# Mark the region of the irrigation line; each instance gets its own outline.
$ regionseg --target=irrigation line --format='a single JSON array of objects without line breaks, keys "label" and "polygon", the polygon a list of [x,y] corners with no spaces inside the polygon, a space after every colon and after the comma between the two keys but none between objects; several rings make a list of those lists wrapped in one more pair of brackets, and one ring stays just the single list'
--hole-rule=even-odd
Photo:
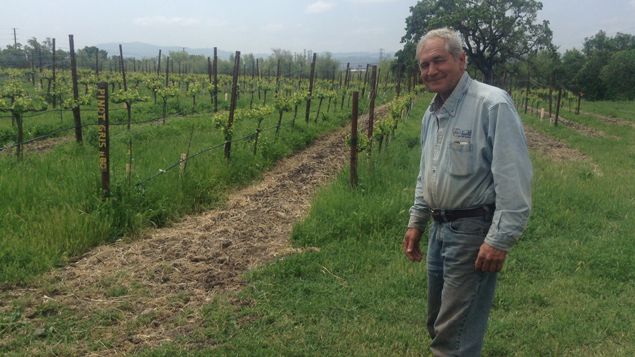
[{"label": "irrigation line", "polygon": [[[56,129],[53,131],[34,138],[32,138],[28,140],[23,142],[23,145],[26,144],[37,141],[42,140],[49,137],[50,136],[55,133],[67,130],[73,129],[76,127],[72,126],[74,127],[60,128]],[[19,145],[16,144],[12,144],[4,147],[0,147],[0,152],[6,150],[10,149]]]},{"label": "irrigation line", "polygon": [[[243,141],[247,141],[251,140],[255,137],[256,133],[252,133],[238,139],[234,139],[230,141],[226,141],[221,144],[218,144],[201,150],[189,156],[184,160],[180,160],[180,159],[164,169],[159,169],[158,173],[155,174],[135,184],[136,187],[142,186],[146,183],[164,174],[178,166],[183,162],[186,162],[209,151],[223,147],[229,142],[233,143]],[[261,128],[261,133],[271,129],[272,130],[278,126],[276,125],[269,127]]]},{"label": "irrigation line", "polygon": [[226,141],[221,144],[218,144],[201,150],[195,153],[188,157],[184,160],[180,160],[180,159],[164,169],[159,169],[158,173],[155,174],[135,184],[136,187],[142,186],[146,183],[164,174],[178,166],[183,162],[186,162],[194,158],[212,150],[224,147],[226,143],[230,142],[232,143],[242,141],[250,138],[255,134],[250,134],[246,136],[239,139],[235,139],[230,141]]},{"label": "irrigation line", "polygon": [[[71,127],[65,127],[55,129],[52,131],[44,134],[37,137],[35,137],[23,142],[23,145],[26,144],[37,141],[45,139],[51,136],[56,133],[73,129],[75,129],[75,125]],[[0,152],[6,150],[10,149],[17,146],[17,144],[13,144],[4,147],[0,147]],[[95,123],[87,123],[89,124],[84,124],[80,127],[84,128],[90,126],[98,125]]]},{"label": "irrigation line", "polygon": [[[61,109],[55,109],[53,110],[37,111],[32,114],[28,114],[22,115],[23,119],[30,118],[52,113],[56,114],[62,112],[72,112],[72,110],[66,109],[67,110]],[[12,116],[10,115],[2,115],[4,116],[0,116],[0,119],[5,119],[12,118]],[[121,108],[115,108],[117,109],[112,109],[109,111],[122,111],[126,109]]]},{"label": "irrigation line", "polygon": [[[75,129],[75,125],[71,127],[63,127],[54,129],[51,131],[23,142],[23,144],[27,144],[48,138],[52,136],[57,133],[73,129]],[[158,121],[162,119],[161,117],[155,118],[138,122],[134,122],[134,124],[144,124]],[[0,152],[16,147],[18,143],[5,146],[0,148]],[[94,122],[82,124],[81,128],[99,125],[96,120]],[[128,125],[124,122],[120,123],[113,122],[108,125],[117,126]],[[185,115],[175,115],[181,117],[185,117]],[[54,111],[46,111],[50,113]],[[122,109],[114,109],[117,110],[124,110]]]},{"label": "irrigation line", "polygon": [[[38,116],[49,113],[56,113],[62,111],[61,109],[57,110],[40,111],[32,112],[35,114],[29,114],[27,115],[23,114],[22,117],[23,119]],[[5,119],[12,118],[12,115],[3,115],[5,116],[0,116],[0,119]]]},{"label": "irrigation line", "polygon": [[23,142],[23,144],[27,144],[33,142],[44,139],[58,132],[74,129],[76,127],[72,126],[74,127],[60,128],[56,129],[53,131],[34,138],[32,138],[28,140]]}]

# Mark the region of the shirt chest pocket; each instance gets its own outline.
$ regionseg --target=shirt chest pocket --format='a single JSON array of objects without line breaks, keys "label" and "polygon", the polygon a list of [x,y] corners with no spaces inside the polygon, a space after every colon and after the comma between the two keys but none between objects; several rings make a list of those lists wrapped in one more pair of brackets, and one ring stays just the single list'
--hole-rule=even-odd
[{"label": "shirt chest pocket", "polygon": [[474,173],[475,162],[473,144],[469,142],[451,142],[448,152],[449,165],[448,165],[450,174],[457,176],[465,176]]}]

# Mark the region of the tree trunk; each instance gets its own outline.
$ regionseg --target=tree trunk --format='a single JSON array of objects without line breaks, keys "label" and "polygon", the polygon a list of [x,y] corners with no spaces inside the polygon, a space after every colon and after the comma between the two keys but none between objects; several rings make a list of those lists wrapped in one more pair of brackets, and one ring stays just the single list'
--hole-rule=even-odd
[{"label": "tree trunk", "polygon": [[494,73],[493,69],[491,65],[486,65],[484,69],[482,71],[484,77],[483,78],[484,83],[494,85]]}]

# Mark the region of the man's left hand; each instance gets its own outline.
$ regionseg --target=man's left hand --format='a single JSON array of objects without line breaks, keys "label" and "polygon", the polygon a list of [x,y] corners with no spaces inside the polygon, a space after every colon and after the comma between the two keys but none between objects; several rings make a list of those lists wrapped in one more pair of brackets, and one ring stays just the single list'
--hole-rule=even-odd
[{"label": "man's left hand", "polygon": [[488,272],[500,272],[502,269],[504,261],[505,261],[507,252],[502,250],[497,249],[486,243],[483,243],[480,247],[478,255],[475,264],[475,270],[479,271]]}]

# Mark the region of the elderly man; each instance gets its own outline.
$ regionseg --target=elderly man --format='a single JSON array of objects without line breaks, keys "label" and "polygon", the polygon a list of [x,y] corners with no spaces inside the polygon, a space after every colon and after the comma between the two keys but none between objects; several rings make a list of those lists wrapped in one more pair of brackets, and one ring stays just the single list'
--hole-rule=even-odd
[{"label": "elderly man", "polygon": [[530,191],[532,170],[522,125],[510,97],[501,89],[472,80],[465,70],[467,62],[459,33],[443,28],[430,31],[418,43],[416,54],[424,85],[437,94],[423,117],[421,136],[422,151],[414,204],[410,210],[410,219],[403,243],[405,255],[412,261],[419,262],[422,258],[419,243],[424,230],[431,217],[427,255],[428,285],[428,308],[427,329],[432,339],[431,349],[434,356],[480,356],[488,317],[494,295],[497,274],[502,269],[507,253],[520,236],[526,225],[530,213],[531,199]]}]

